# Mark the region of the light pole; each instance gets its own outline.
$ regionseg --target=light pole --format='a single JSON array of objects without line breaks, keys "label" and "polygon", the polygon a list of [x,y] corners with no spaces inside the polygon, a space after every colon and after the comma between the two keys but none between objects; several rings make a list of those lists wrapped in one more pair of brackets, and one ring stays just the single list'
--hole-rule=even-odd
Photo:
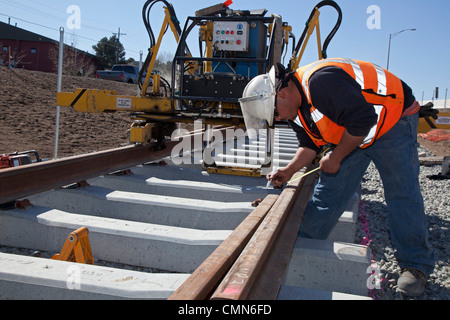
[{"label": "light pole", "polygon": [[412,29],[404,29],[400,31],[393,34],[390,34],[389,37],[388,55],[387,60],[387,68],[385,69],[389,70],[389,63],[390,55],[391,39],[393,38],[399,34],[405,31],[416,31],[416,29],[414,28]]}]

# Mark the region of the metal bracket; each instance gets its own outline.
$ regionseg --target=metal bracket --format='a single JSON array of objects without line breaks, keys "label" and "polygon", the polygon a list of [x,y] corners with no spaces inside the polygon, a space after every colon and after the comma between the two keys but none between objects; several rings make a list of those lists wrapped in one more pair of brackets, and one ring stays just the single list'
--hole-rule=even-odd
[{"label": "metal bracket", "polygon": [[94,261],[88,237],[89,230],[85,227],[82,227],[69,234],[63,247],[60,254],[55,254],[51,259],[56,260],[68,261],[87,264],[94,264]]}]

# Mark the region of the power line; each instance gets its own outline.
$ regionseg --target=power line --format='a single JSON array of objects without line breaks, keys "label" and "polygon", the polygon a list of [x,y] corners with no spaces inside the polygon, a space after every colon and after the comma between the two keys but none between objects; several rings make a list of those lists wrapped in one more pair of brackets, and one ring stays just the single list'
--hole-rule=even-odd
[{"label": "power line", "polygon": [[[4,3],[5,5],[14,7],[18,9],[32,14],[39,15],[40,18],[45,17],[58,22],[62,24],[63,16],[64,16],[61,10],[58,10],[45,4],[43,4],[38,1],[34,1],[37,7],[23,3],[19,1],[9,0],[0,0],[0,3]],[[52,30],[59,31],[59,30],[37,23],[14,17],[9,15],[1,14],[4,16],[11,17],[18,20],[38,26]],[[108,30],[104,28],[100,28],[84,22],[82,26],[87,26],[87,30],[95,30],[104,32],[111,33],[111,29]],[[94,44],[99,42],[98,40],[78,35],[73,32],[72,33],[68,32],[70,34],[74,37],[94,42]],[[98,24],[106,26],[108,28],[108,26],[102,22],[84,17],[82,21],[91,21]],[[139,43],[134,40],[132,45],[139,47],[143,47],[142,43]],[[141,52],[129,49],[124,49],[128,52],[137,54]],[[59,17],[49,12],[50,10],[59,14]],[[46,11],[41,10],[42,7],[50,9]],[[123,32],[122,35],[126,35]],[[120,40],[120,34],[119,37]]]},{"label": "power line", "polygon": [[[38,2],[34,1],[36,3],[41,7],[45,7],[59,14],[59,17],[45,11],[43,11],[38,8],[21,3],[16,0],[14,4],[12,0],[0,0],[2,2],[6,4],[11,5],[19,9],[29,12],[33,14],[38,14],[40,17],[45,16],[57,21],[65,20],[62,17],[64,16],[65,12],[64,13],[54,8]],[[111,29],[107,30],[107,29],[100,28],[84,23],[84,25],[88,25],[90,29],[94,29],[110,33]],[[91,21],[98,24],[105,25],[104,23],[99,22],[95,20],[89,19],[84,17],[82,21]]]},{"label": "power line", "polygon": [[58,29],[50,27],[40,24],[32,22],[19,18],[13,16],[0,13],[1,16],[5,16],[6,17],[11,18],[24,22],[35,25],[52,30],[56,31],[60,31]]},{"label": "power line", "polygon": [[39,15],[41,18],[45,17],[56,20],[60,20],[61,18],[60,16],[56,16],[47,12],[43,11],[40,10],[40,9],[17,2],[15,2],[15,3],[10,0],[0,0],[0,2],[4,3],[9,6],[12,6],[19,9],[30,13]]},{"label": "power line", "polygon": [[[19,21],[20,21],[34,25],[45,28],[51,30],[60,32],[58,31],[60,30],[52,27],[50,27],[37,23],[33,22],[19,18],[13,16],[0,13],[1,16],[5,16],[6,17],[15,19]],[[75,34],[75,32],[72,33],[68,32],[68,34],[72,35],[72,36],[91,41],[98,44],[99,40],[94,39],[83,36],[82,36]],[[140,52],[129,49],[125,49],[125,51],[136,53],[140,53]],[[122,33],[121,33],[122,35],[126,35]],[[120,32],[120,28],[119,31]]]}]

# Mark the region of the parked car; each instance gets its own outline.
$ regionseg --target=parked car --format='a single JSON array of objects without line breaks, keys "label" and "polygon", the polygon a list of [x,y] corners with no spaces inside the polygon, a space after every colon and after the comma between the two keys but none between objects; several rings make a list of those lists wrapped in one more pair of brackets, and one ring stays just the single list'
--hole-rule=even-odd
[{"label": "parked car", "polygon": [[137,66],[129,65],[114,65],[111,70],[97,71],[96,78],[109,80],[125,82],[130,83],[138,83],[139,69]]}]

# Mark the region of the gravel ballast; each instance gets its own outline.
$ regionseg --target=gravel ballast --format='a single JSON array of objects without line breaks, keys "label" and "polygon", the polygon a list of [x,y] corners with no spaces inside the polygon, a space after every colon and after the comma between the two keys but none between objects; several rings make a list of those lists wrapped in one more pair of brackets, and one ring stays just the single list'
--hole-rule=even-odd
[{"label": "gravel ballast", "polygon": [[[395,300],[412,299],[396,292],[398,279],[401,271],[394,256],[395,250],[390,240],[387,205],[384,199],[384,192],[382,182],[378,172],[372,162],[363,179],[362,184],[361,202],[356,237],[356,242],[368,245],[371,249],[373,257],[373,265],[376,270],[374,276],[380,280],[369,293],[374,299],[389,300]],[[450,272],[449,259],[450,255],[448,242],[450,221],[449,205],[450,199],[450,179],[442,180],[433,180],[426,177],[432,175],[438,175],[442,170],[442,165],[423,166],[422,164],[419,178],[425,206],[425,211],[428,219],[429,239],[430,244],[433,249],[436,261],[435,268],[428,280],[425,292],[422,296],[413,299],[422,300],[448,300],[450,296]],[[419,148],[419,152],[424,153],[425,149]]]}]

